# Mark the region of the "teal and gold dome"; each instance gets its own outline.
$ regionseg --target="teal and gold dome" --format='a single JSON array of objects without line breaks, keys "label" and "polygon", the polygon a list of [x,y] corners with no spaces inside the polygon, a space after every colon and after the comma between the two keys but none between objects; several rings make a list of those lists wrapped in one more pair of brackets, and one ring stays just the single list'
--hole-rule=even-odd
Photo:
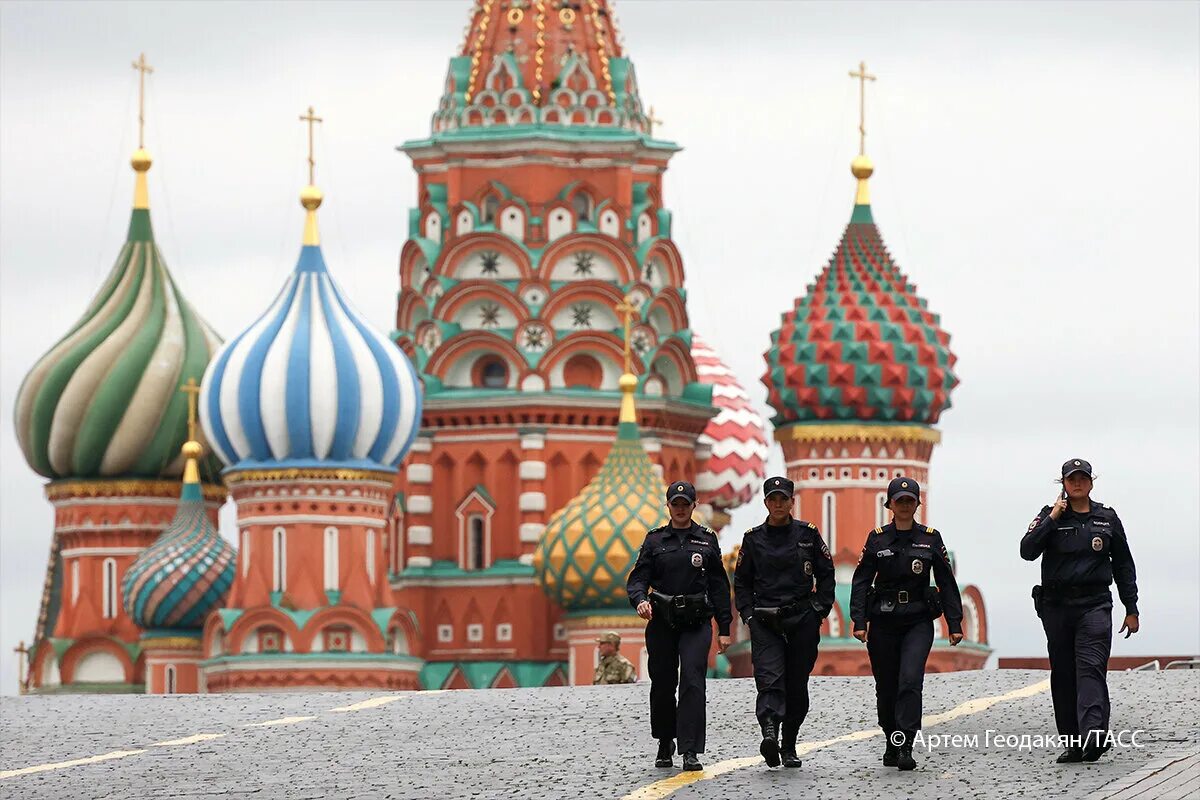
[{"label": "teal and gold dome", "polygon": [[154,543],[139,555],[126,573],[122,585],[122,596],[125,609],[134,623],[143,629],[199,630],[209,612],[221,604],[234,580],[236,555],[232,546],[223,539],[209,520],[199,481],[197,462],[203,451],[197,441],[187,441],[181,450],[186,462],[180,502],[175,517]]},{"label": "teal and gold dome", "polygon": [[[15,431],[25,458],[34,471],[50,479],[178,478],[185,465],[179,450],[185,439],[187,402],[175,389],[190,378],[199,382],[210,359],[220,345],[220,339],[198,315],[176,285],[155,242],[151,224],[146,176],[152,161],[145,149],[139,146],[131,161],[136,177],[134,203],[126,241],[107,280],[73,328],[34,365],[19,388],[15,406]],[[216,474],[220,466],[215,460],[206,464],[205,474]]]},{"label": "teal and gold dome", "polygon": [[622,405],[617,437],[612,448],[594,479],[573,499],[551,517],[534,554],[534,568],[547,595],[566,610],[628,609],[625,581],[647,532],[664,522],[663,496],[664,487],[642,445],[636,419],[633,397],[637,379],[627,371],[621,377]]}]

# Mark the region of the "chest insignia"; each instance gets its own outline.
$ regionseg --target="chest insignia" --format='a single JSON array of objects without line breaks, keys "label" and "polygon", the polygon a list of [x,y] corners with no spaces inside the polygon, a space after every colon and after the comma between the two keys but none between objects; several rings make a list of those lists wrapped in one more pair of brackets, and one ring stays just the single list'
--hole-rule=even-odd
[{"label": "chest insignia", "polygon": [[923,562],[919,559],[914,559],[911,564],[912,572],[919,575],[923,573],[924,567]]},{"label": "chest insignia", "polygon": [[877,551],[876,556],[877,558],[886,557],[894,555],[893,551],[889,549],[885,549],[883,550]]},{"label": "chest insignia", "polygon": [[913,546],[917,548],[931,549],[931,545],[928,543],[914,543]]},{"label": "chest insignia", "polygon": [[805,560],[803,569],[806,576],[811,576],[813,573],[813,562]]},{"label": "chest insignia", "polygon": [[1093,551],[1100,552],[1103,548],[1103,540],[1098,536],[1093,538],[1091,543]]},{"label": "chest insignia", "polygon": [[703,556],[699,553],[693,553],[691,556],[691,560],[692,566],[698,568],[702,566],[703,560]]}]

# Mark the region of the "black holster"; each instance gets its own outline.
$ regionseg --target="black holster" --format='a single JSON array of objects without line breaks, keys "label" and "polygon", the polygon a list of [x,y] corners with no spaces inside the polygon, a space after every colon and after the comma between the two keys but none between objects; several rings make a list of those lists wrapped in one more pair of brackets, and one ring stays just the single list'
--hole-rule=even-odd
[{"label": "black holster", "polygon": [[703,593],[684,595],[667,595],[652,590],[649,595],[655,615],[660,615],[674,629],[693,629],[706,623],[713,617],[713,612],[707,601],[707,596]]},{"label": "black holster", "polygon": [[1040,585],[1034,585],[1031,592],[1036,615],[1040,618],[1042,617],[1043,597],[1043,587]]},{"label": "black holster", "polygon": [[780,635],[784,635],[788,622],[803,614],[804,607],[798,600],[785,605],[776,607],[754,607],[752,616],[770,630]]},{"label": "black holster", "polygon": [[939,589],[933,586],[928,586],[925,590],[925,600],[928,610],[929,620],[935,620],[943,614],[943,607]]}]

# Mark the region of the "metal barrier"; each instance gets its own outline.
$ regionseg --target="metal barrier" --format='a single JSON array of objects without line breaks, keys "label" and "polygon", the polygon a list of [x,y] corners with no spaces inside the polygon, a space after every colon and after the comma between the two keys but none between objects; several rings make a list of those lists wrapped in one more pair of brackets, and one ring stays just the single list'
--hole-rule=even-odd
[{"label": "metal barrier", "polygon": [[1161,669],[1159,659],[1155,659],[1139,666],[1129,668],[1125,671],[1158,671]]},{"label": "metal barrier", "polygon": [[1193,659],[1171,661],[1162,669],[1200,669],[1200,658],[1191,658]]}]

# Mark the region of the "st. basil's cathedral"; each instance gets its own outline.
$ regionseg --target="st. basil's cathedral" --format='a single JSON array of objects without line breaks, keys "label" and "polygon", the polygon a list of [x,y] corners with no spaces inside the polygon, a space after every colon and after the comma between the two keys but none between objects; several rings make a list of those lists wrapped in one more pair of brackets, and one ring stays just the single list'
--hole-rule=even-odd
[{"label": "st. basil's cathedral", "polygon": [[[300,194],[304,215],[300,256],[275,298],[261,297],[262,315],[223,341],[182,294],[154,240],[146,175],[153,161],[141,141],[133,157],[134,199],[128,235],[111,272],[73,328],[33,365],[19,391],[14,412],[18,440],[55,510],[45,585],[21,690],[31,692],[217,692],[339,688],[431,689],[590,684],[599,630],[617,630],[641,677],[646,673],[643,626],[627,602],[623,585],[646,531],[666,522],[663,477],[693,479],[699,492],[698,518],[719,530],[758,493],[769,451],[765,425],[743,387],[690,322],[684,258],[674,243],[663,177],[678,145],[658,138],[607,1],[479,0],[449,68],[428,136],[401,144],[418,175],[418,194],[400,252],[395,330],[385,333],[356,311],[322,252],[311,128],[322,120],[309,108],[309,183]],[[795,515],[818,524],[835,557],[838,602],[824,625],[817,674],[868,674],[867,653],[848,630],[849,578],[868,531],[886,521],[881,499],[890,478],[905,473],[926,484],[940,416],[957,381],[948,335],[889,255],[871,213],[868,184],[874,167],[863,148],[851,167],[857,184],[849,223],[831,259],[763,342],[774,434],[797,490]],[[984,598],[970,585],[963,587],[965,643],[952,651],[938,626],[929,670],[981,669],[989,654]],[[710,659],[713,677],[750,675],[749,640],[743,628],[728,655]],[[237,506],[234,544],[217,534],[217,510],[229,499]]]}]

